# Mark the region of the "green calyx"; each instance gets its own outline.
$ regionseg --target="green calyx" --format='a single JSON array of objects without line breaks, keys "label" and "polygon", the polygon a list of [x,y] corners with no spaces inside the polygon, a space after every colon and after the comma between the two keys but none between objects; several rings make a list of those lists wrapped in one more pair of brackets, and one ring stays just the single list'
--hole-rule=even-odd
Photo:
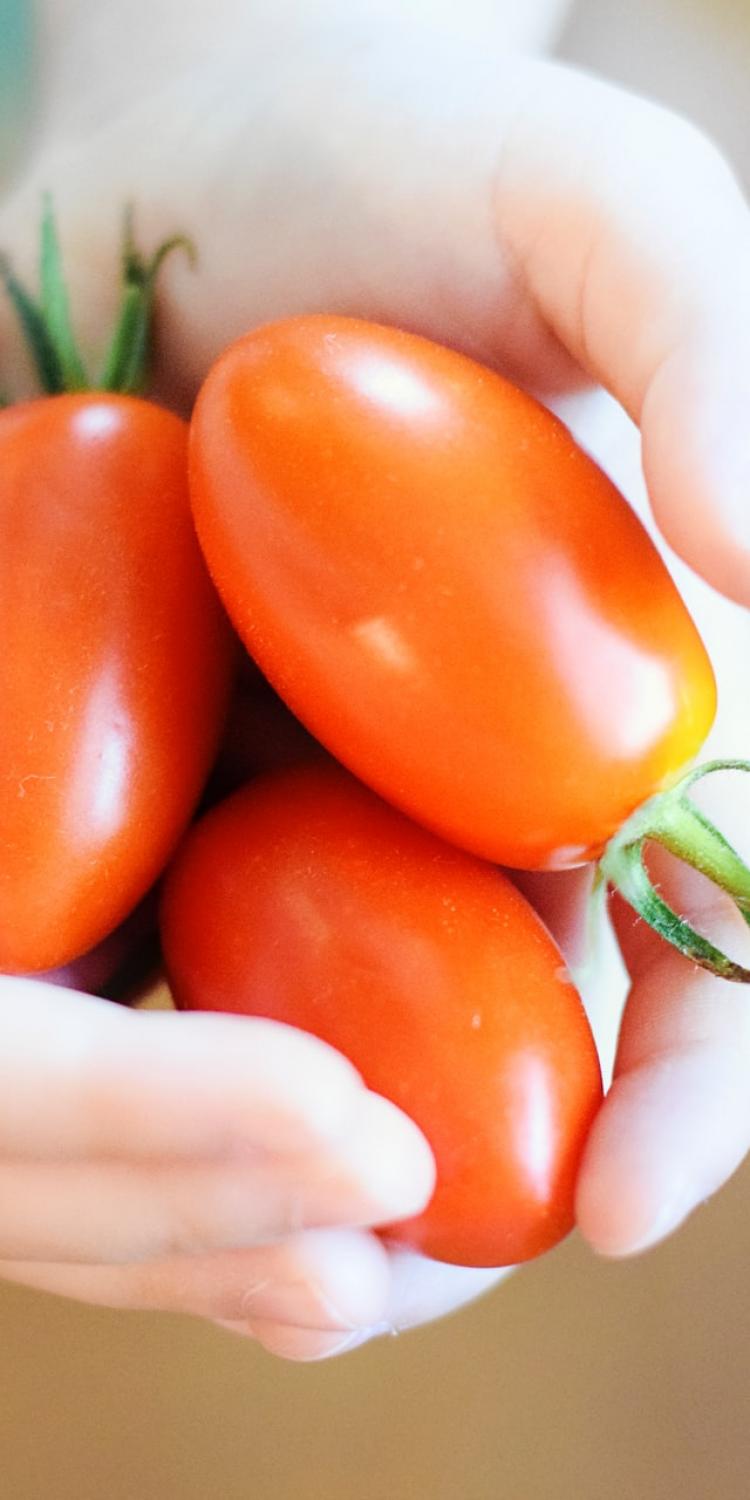
[{"label": "green calyx", "polygon": [[183,249],[193,263],[194,247],[184,236],[174,236],[160,245],[150,258],[144,258],[134,245],[132,211],[126,209],[121,254],[121,299],[114,330],[98,379],[89,376],[74,336],[57,232],[50,196],[44,195],[40,248],[39,297],[33,297],[17,278],[7,258],[0,253],[0,276],[22,327],[43,391],[48,394],[100,390],[125,394],[141,394],[147,383],[155,286],[160,269],[166,257],[176,248]]},{"label": "green calyx", "polygon": [[651,798],[635,811],[608,843],[598,865],[598,883],[613,886],[645,922],[689,960],[728,981],[750,983],[750,970],[729,958],[666,903],[652,882],[645,865],[644,853],[647,843],[657,843],[711,881],[729,896],[746,923],[750,926],[750,869],[720,832],[690,800],[688,793],[697,781],[718,771],[750,771],[750,762],[742,760],[716,760],[687,773],[675,786]]}]

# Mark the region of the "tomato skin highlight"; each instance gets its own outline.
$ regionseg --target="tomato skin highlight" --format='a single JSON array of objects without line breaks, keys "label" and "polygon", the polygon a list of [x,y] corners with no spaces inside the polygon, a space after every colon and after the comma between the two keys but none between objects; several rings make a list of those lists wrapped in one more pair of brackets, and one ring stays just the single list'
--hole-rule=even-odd
[{"label": "tomato skin highlight", "polygon": [[603,1096],[599,1063],[587,1018],[554,942],[533,910],[504,874],[419,828],[337,767],[318,765],[271,773],[237,792],[191,828],[167,876],[162,895],[161,932],[167,970],[177,1006],[266,1017],[307,1030],[337,1048],[355,1064],[370,1087],[393,1100],[421,1126],[436,1156],[438,1187],[424,1213],[388,1228],[388,1236],[438,1259],[466,1265],[506,1265],[538,1255],[555,1244],[572,1228],[574,1181],[587,1131]]},{"label": "tomato skin highlight", "polygon": [[532,868],[564,868],[595,856],[629,813],[694,757],[716,712],[714,675],[699,636],[657,551],[631,508],[555,417],[504,379],[465,357],[411,334],[345,318],[304,315],[258,329],[225,351],[206,378],[191,424],[191,494],[197,529],[209,567],[236,629],[270,681],[314,736],[382,796],[449,840],[501,864]]},{"label": "tomato skin highlight", "polygon": [[187,493],[186,424],[149,402],[129,397],[90,393],[43,398],[0,412],[0,972],[32,973],[63,966],[95,946],[125,918],[156,879],[189,820],[213,758],[226,709],[233,660],[230,630],[207,574],[193,530]]}]

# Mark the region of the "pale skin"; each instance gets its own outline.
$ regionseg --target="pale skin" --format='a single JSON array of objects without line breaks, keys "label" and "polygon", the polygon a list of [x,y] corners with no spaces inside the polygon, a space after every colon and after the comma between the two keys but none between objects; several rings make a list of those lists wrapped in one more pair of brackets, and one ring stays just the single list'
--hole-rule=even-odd
[{"label": "pale skin", "polygon": [[[100,350],[112,308],[109,276],[123,200],[137,201],[139,234],[146,248],[178,228],[193,236],[201,253],[197,272],[174,259],[163,280],[157,391],[185,411],[211,360],[228,340],[264,318],[310,308],[346,311],[408,326],[473,353],[556,403],[603,385],[640,428],[654,529],[682,558],[679,576],[720,678],[721,710],[706,754],[749,754],[746,663],[750,656],[750,213],[726,162],[695,129],[656,107],[528,53],[552,33],[561,4],[370,5],[339,0],[214,5],[208,37],[202,2],[92,5],[89,0],[50,0],[42,10],[40,111],[33,141],[0,200],[0,241],[22,273],[33,275],[40,189],[53,188],[79,324],[88,350]],[[434,1180],[430,1152],[415,1126],[367,1090],[343,1058],[291,1029],[232,1018],[133,1013],[38,982],[0,980],[0,1275],[104,1305],[188,1311],[224,1324],[291,1359],[317,1359],[454,1309],[494,1283],[499,1273],[438,1266],[382,1245],[372,1227],[426,1202]],[[589,1141],[578,1185],[578,1226],[598,1252],[625,1256],[663,1237],[732,1172],[750,1144],[748,999],[742,990],[695,971],[617,908],[614,919],[631,980],[612,1088]],[[658,870],[666,895],[748,963],[750,933],[704,885],[665,859]],[[524,882],[571,956],[580,951],[585,880],[576,875]],[[750,795],[723,777],[711,797],[712,813],[750,855]],[[2,383],[23,395],[28,377],[6,306],[0,315]],[[575,430],[586,440],[589,414],[583,401]]]}]

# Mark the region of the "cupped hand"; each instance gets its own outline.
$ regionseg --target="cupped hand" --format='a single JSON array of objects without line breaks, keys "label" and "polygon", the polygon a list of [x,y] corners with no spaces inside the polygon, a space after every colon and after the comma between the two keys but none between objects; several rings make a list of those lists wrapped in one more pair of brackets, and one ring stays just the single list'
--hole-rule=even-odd
[{"label": "cupped hand", "polygon": [[[328,0],[325,21],[291,0],[282,8],[229,5],[207,44],[199,4],[181,12],[179,45],[169,7],[147,6],[153,67],[141,68],[143,15],[122,6],[79,7],[61,42],[58,7],[50,7],[50,31],[59,46],[48,71],[44,125],[0,211],[0,240],[23,273],[31,269],[40,190],[54,190],[73,292],[89,350],[100,349],[112,304],[106,276],[124,198],[137,202],[139,234],[148,246],[178,228],[194,237],[200,255],[196,273],[174,261],[164,273],[157,385],[163,397],[186,409],[212,358],[229,340],[263,319],[309,309],[344,311],[403,325],[468,351],[562,407],[576,395],[576,434],[608,462],[591,393],[605,387],[640,430],[651,523],[684,588],[718,670],[722,706],[707,753],[742,755],[750,742],[750,710],[740,668],[750,645],[750,446],[745,415],[750,397],[750,214],[737,183],[718,151],[692,126],[661,109],[575,71],[509,51],[501,10],[440,19]],[[606,1253],[627,1254],[666,1233],[734,1168],[750,1142],[745,1080],[749,1045],[743,993],[696,971],[617,911],[615,923],[631,976],[614,1084],[593,1131],[579,1181],[579,1223],[589,1242]],[[277,1352],[311,1358],[333,1334],[276,1300],[281,1285],[324,1286],[326,1299],[352,1319],[398,1328],[457,1306],[494,1278],[387,1253],[365,1230],[318,1228],[283,1237],[272,1252],[225,1246],[140,1241],[152,1259],[112,1271],[56,1267],[55,1288],[116,1302],[184,1306],[247,1327]],[[747,960],[748,932],[705,887],[666,862],[659,872],[667,893]],[[535,883],[535,899],[567,945],[580,948],[585,882],[551,877]],[[717,783],[712,812],[747,854],[750,826],[741,795]],[[159,1019],[161,1055],[190,1046],[187,1017]],[[115,82],[105,89],[85,63],[115,35]],[[245,1288],[221,1305],[192,1293],[199,1285]],[[5,320],[0,328],[5,370],[18,347]],[[236,1057],[252,1051],[252,1023],[239,1023]],[[132,1017],[115,1025],[151,1026],[153,1018]],[[350,1208],[340,1223],[368,1222]],[[636,475],[629,498],[641,503]]]},{"label": "cupped hand", "polygon": [[418,1209],[429,1199],[435,1177],[431,1154],[417,1128],[390,1103],[366,1089],[355,1071],[338,1053],[303,1033],[267,1021],[131,1010],[35,980],[0,978],[0,1274],[25,1284],[115,1306],[172,1309],[249,1324],[259,1336],[279,1323],[298,1329],[302,1355],[322,1354],[387,1318],[390,1288],[386,1253],[369,1229]]}]

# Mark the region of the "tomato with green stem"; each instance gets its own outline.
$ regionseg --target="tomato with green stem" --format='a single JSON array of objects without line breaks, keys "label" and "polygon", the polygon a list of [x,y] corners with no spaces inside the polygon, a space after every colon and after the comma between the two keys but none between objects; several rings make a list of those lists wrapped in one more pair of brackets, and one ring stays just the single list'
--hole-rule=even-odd
[{"label": "tomato with green stem", "polygon": [[160,873],[193,812],[213,759],[226,708],[233,658],[230,629],[206,572],[191,521],[187,485],[187,427],[181,419],[136,395],[144,377],[154,279],[169,244],[144,263],[126,234],[122,311],[101,379],[91,384],[71,333],[52,214],[47,206],[43,223],[42,300],[35,302],[4,263],[0,269],[30,339],[46,395],[0,411],[0,971],[31,973],[63,966],[101,941],[134,908]]},{"label": "tomato with green stem", "polygon": [[389,1236],[432,1257],[465,1265],[511,1264],[538,1255],[558,1242],[572,1227],[575,1178],[587,1132],[602,1097],[599,1064],[588,1021],[557,947],[528,903],[501,872],[417,826],[333,764],[270,772],[214,808],[190,830],[164,882],[161,907],[162,944],[170,982],[178,1006],[266,1017],[311,1032],[348,1056],[370,1087],[391,1099],[420,1125],[436,1156],[437,1188],[424,1213],[388,1229]]},{"label": "tomato with green stem", "polygon": [[[609,854],[604,869],[642,915],[693,958],[736,980],[750,975],[670,914],[648,886],[640,853],[645,839],[671,833],[673,847],[726,886],[747,916],[750,874],[741,876],[672,785],[693,759],[711,727],[716,705],[714,675],[700,637],[658,551],[629,505],[554,414],[495,373],[422,337],[350,318],[318,315],[292,318],[257,329],[223,352],[205,381],[191,423],[191,493],[198,534],[212,574],[239,635],[293,712],[334,755],[386,799],[454,844],[507,866],[556,870]],[[646,827],[642,806],[666,791],[672,799],[658,808]]]}]

